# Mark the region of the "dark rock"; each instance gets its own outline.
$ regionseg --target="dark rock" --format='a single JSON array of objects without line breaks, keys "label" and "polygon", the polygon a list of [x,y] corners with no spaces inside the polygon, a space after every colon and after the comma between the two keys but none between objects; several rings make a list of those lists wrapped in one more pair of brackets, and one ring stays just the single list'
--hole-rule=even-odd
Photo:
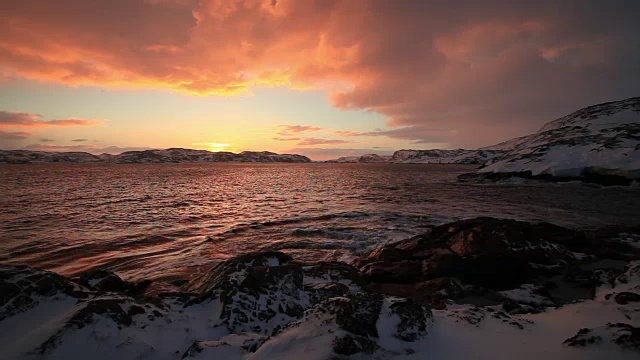
[{"label": "dark rock", "polygon": [[431,311],[426,307],[415,302],[409,299],[404,299],[394,302],[390,307],[391,313],[399,316],[400,322],[397,326],[394,336],[401,340],[411,342],[418,340],[418,339],[427,335],[427,322],[432,320],[432,316]]},{"label": "dark rock", "polygon": [[119,325],[129,326],[132,322],[131,315],[124,311],[119,300],[115,299],[94,299],[96,300],[91,300],[70,319],[67,323],[68,326],[72,326],[77,328],[81,328],[93,322],[94,320],[93,316],[97,314],[110,318]]},{"label": "dark rock", "polygon": [[[216,341],[197,341],[192,344],[182,356],[183,359],[197,357],[199,354],[208,349],[224,347],[238,347],[249,353],[254,352],[267,341],[269,337],[253,333],[241,333],[239,334],[233,334]],[[234,337],[233,341],[227,339]]]},{"label": "dark rock", "polygon": [[576,335],[564,341],[563,343],[569,346],[578,346],[583,347],[604,341],[609,341],[625,349],[640,352],[640,328],[624,323],[609,323],[605,326],[592,329],[584,328],[579,330]]},{"label": "dark rock", "polygon": [[[272,265],[276,266],[285,265],[292,261],[291,256],[278,251],[269,251],[267,252],[258,252],[241,255],[219,263],[208,272],[190,282],[187,287],[187,291],[203,294],[210,292],[215,289],[225,286],[230,276],[254,267],[264,267]],[[232,281],[231,285],[235,285],[239,281]]]},{"label": "dark rock", "polygon": [[[432,299],[436,293],[444,288],[446,281],[440,280],[429,283],[430,280],[455,278],[471,287],[501,290],[514,288],[526,281],[541,276],[550,276],[561,273],[565,267],[577,261],[569,247],[583,250],[586,237],[583,233],[544,223],[534,224],[512,220],[505,220],[489,218],[475,218],[435,227],[428,233],[395,243],[373,251],[353,262],[373,283],[370,289],[396,295],[409,297],[418,300]],[[451,288],[450,297],[462,295],[455,293],[461,290]],[[415,284],[415,286],[393,286],[389,284]]]},{"label": "dark rock", "polygon": [[625,305],[631,302],[640,302],[640,294],[631,292],[623,292],[616,294],[614,298],[615,302],[622,305]]},{"label": "dark rock", "polygon": [[81,273],[79,277],[79,283],[84,286],[93,290],[109,292],[118,292],[125,293],[132,285],[124,281],[116,274],[108,270],[100,269],[94,269]]},{"label": "dark rock", "polygon": [[189,280],[185,279],[177,279],[172,281],[171,280],[170,284],[177,287],[181,287],[188,284],[189,282]]},{"label": "dark rock", "polygon": [[382,296],[377,294],[361,293],[352,295],[349,299],[348,306],[342,307],[336,314],[336,323],[343,329],[357,335],[378,337],[377,323],[382,306],[383,300]]},{"label": "dark rock", "polygon": [[271,335],[289,322],[301,317],[308,303],[307,297],[303,290],[303,271],[299,264],[291,262],[291,257],[281,252],[261,252],[242,255],[218,264],[209,272],[189,284],[190,289],[202,292],[199,297],[186,304],[187,306],[219,298],[223,305],[221,317],[231,332],[253,332],[267,335]]},{"label": "dark rock", "polygon": [[330,282],[341,282],[348,281],[355,285],[361,286],[367,284],[367,279],[354,267],[348,264],[340,262],[321,262],[303,266],[304,273],[305,277]]},{"label": "dark rock", "polygon": [[153,284],[152,280],[147,279],[133,284],[127,291],[127,293],[133,296],[139,296],[145,294],[145,293],[149,287]]},{"label": "dark rock", "polygon": [[88,290],[60,275],[50,272],[24,267],[0,266],[0,321],[6,318],[28,310],[39,304],[41,298],[49,298],[64,295],[79,299],[86,298],[89,294]]},{"label": "dark rock", "polygon": [[383,262],[383,261],[371,263],[366,265],[362,268],[362,272],[375,282],[389,282],[406,283],[413,282],[420,278],[422,270],[422,262],[417,260],[402,260],[395,262]]},{"label": "dark rock", "polygon": [[325,283],[315,283],[304,286],[304,290],[309,294],[309,298],[311,305],[314,305],[334,297],[348,296],[350,293],[349,287],[341,283],[331,282]]},{"label": "dark rock", "polygon": [[522,314],[539,313],[545,310],[540,308],[525,304],[521,304],[512,300],[508,299],[503,302],[502,307],[504,311],[512,315],[518,314]]},{"label": "dark rock", "polygon": [[614,330],[613,342],[625,349],[633,350],[640,353],[640,327],[635,327],[628,324],[622,323],[616,323],[614,324],[607,324],[607,328]]},{"label": "dark rock", "polygon": [[394,262],[408,259],[412,255],[407,251],[397,247],[382,247],[372,251],[369,255],[369,259],[380,261],[389,261]]},{"label": "dark rock", "polygon": [[350,356],[359,353],[371,354],[376,351],[379,347],[377,343],[363,336],[344,335],[339,337],[335,338],[333,342],[333,348],[334,352],[341,355],[345,355]]}]

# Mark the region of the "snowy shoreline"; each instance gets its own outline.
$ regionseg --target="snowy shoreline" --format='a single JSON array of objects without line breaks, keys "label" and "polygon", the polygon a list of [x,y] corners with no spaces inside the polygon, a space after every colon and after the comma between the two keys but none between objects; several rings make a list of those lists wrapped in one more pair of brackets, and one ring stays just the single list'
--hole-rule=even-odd
[{"label": "snowy shoreline", "polygon": [[181,290],[161,293],[151,281],[131,283],[106,270],[92,270],[74,279],[27,267],[0,266],[0,343],[8,359],[112,359],[170,359],[193,358],[259,359],[345,359],[370,358],[507,359],[512,357],[562,359],[637,358],[640,347],[640,228],[610,228],[584,233],[544,223],[537,224],[488,218],[478,218],[442,225],[427,233],[381,247],[349,264],[334,262],[302,264],[283,252],[248,253],[217,264],[211,271],[189,281],[174,283]]}]

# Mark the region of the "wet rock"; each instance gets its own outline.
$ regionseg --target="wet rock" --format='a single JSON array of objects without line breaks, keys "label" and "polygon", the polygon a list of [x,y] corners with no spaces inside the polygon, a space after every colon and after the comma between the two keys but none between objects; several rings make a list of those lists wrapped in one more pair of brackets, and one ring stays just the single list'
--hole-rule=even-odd
[{"label": "wet rock", "polygon": [[367,283],[367,279],[354,267],[348,264],[340,262],[320,262],[318,263],[303,266],[303,269],[305,277],[305,283],[316,282],[338,282],[343,283],[349,286],[362,286]]},{"label": "wet rock", "polygon": [[364,266],[361,270],[366,275],[374,282],[387,282],[406,283],[413,282],[420,278],[422,269],[422,262],[417,260],[403,260],[395,262],[391,261],[387,262],[384,261],[371,263]]},{"label": "wet rock", "polygon": [[244,279],[244,273],[250,268],[259,267],[278,266],[290,263],[292,260],[291,256],[278,251],[269,251],[267,252],[259,252],[244,254],[219,263],[208,272],[190,282],[187,287],[187,291],[197,293],[205,294],[222,287],[239,285]]},{"label": "wet rock", "polygon": [[124,292],[128,290],[131,285],[122,280],[118,275],[110,271],[102,269],[96,269],[94,270],[90,270],[80,274],[79,279],[80,284],[95,291],[116,292]]},{"label": "wet rock", "polygon": [[411,299],[422,304],[430,304],[435,309],[442,309],[446,307],[446,299],[456,299],[471,295],[475,293],[480,294],[484,293],[484,289],[477,287],[463,285],[461,282],[456,279],[443,277],[425,281],[410,283],[372,283],[366,287],[371,292],[387,295]]},{"label": "wet rock", "polygon": [[[519,221],[488,218],[476,218],[434,227],[430,232],[377,249],[353,262],[371,282],[367,289],[388,294],[407,297],[420,301],[429,301],[438,298],[437,304],[444,304],[443,298],[463,298],[470,292],[491,292],[516,288],[522,284],[541,278],[549,278],[563,274],[568,267],[578,262],[574,251],[594,248],[584,233],[545,223],[533,224]],[[466,287],[455,286],[453,280],[459,284],[464,283]]]},{"label": "wet rock", "polygon": [[349,287],[341,283],[331,282],[325,283],[315,283],[304,286],[304,291],[308,293],[311,306],[329,299],[336,297],[348,296],[350,293]]}]

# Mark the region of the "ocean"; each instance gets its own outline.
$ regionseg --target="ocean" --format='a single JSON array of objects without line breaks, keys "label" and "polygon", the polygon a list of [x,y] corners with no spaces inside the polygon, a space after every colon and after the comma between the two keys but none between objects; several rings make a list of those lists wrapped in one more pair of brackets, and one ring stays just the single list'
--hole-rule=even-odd
[{"label": "ocean", "polygon": [[324,164],[209,163],[205,164],[56,164],[0,165],[0,263],[29,265],[71,276],[92,268],[107,267],[128,280],[151,279],[167,280],[192,276],[207,269],[216,262],[244,252],[260,250],[281,250],[301,261],[337,260],[346,261],[377,246],[416,235],[436,225],[459,219],[486,216],[532,221],[545,221],[572,228],[583,229],[614,225],[640,225],[640,190],[637,186],[604,188],[579,183],[547,184],[521,181],[495,184],[473,184],[456,182],[457,175],[476,169],[470,165],[368,164]]}]

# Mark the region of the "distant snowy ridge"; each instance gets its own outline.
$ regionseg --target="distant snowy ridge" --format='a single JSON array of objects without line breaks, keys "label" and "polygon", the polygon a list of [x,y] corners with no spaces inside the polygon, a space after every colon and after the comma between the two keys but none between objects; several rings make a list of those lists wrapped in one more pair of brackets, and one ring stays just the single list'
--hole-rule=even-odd
[{"label": "distant snowy ridge", "polygon": [[449,164],[482,164],[495,158],[503,156],[505,152],[501,150],[468,150],[460,149],[448,150],[435,149],[431,150],[400,150],[395,152],[392,157],[392,162],[398,163],[402,163]]},{"label": "distant snowy ridge", "polygon": [[198,150],[178,148],[169,148],[171,149],[157,150],[130,151],[115,155],[108,154],[96,155],[84,152],[52,152],[21,150],[0,150],[0,163],[51,163],[56,162],[89,163],[105,162],[110,163],[194,163],[217,162],[285,162],[289,163],[300,162],[310,162],[311,160],[305,156],[294,154],[279,154],[263,151],[264,152],[245,151],[238,154],[230,152],[212,152],[204,150]]},{"label": "distant snowy ridge", "polygon": [[368,154],[360,156],[349,156],[327,161],[333,163],[369,163],[378,162],[401,163],[445,164],[483,164],[490,160],[498,158],[505,154],[505,150],[471,150],[457,149],[451,150],[434,149],[430,150],[396,150],[392,156],[383,156],[375,154]]},{"label": "distant snowy ridge", "polygon": [[640,179],[640,96],[620,101],[605,103],[588,107],[546,124],[536,134],[512,140],[515,147],[502,158],[481,169],[479,173],[526,173],[533,176],[572,177],[580,178],[591,175],[620,176],[630,179]]},{"label": "distant snowy ridge", "polygon": [[360,156],[353,156],[341,157],[337,159],[325,161],[332,163],[373,163],[390,162],[392,157],[390,156],[383,156],[375,154],[367,154]]}]

